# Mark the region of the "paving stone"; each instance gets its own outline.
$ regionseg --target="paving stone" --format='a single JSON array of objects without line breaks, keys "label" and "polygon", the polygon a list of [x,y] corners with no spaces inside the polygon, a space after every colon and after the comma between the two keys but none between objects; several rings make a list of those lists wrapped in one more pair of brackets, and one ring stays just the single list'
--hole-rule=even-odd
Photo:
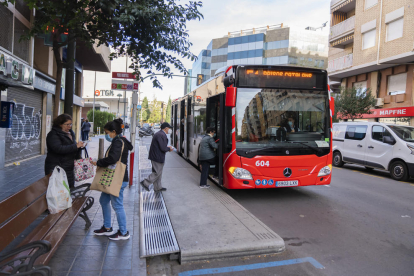
[{"label": "paving stone", "polygon": [[115,257],[107,256],[104,261],[103,268],[103,270],[110,269],[118,268],[119,269],[125,268],[126,269],[131,268],[132,262],[132,256],[119,256]]}]

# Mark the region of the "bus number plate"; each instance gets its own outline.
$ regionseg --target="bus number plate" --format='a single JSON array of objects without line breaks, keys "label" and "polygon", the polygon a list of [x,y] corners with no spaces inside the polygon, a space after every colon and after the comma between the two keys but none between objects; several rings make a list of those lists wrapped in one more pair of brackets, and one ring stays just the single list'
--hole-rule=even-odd
[{"label": "bus number plate", "polygon": [[277,181],[276,183],[276,187],[283,187],[298,186],[298,181],[296,180],[292,181]]}]

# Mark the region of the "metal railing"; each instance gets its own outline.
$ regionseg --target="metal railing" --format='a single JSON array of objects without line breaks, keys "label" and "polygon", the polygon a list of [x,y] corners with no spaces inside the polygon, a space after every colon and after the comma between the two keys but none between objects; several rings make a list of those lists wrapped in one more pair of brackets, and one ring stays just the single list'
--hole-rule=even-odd
[{"label": "metal railing", "polygon": [[355,29],[355,16],[354,16],[342,22],[331,27],[330,32],[329,41],[339,38],[344,35],[348,34],[353,30]]},{"label": "metal railing", "polygon": [[327,68],[328,73],[330,73],[352,67],[353,65],[353,54],[348,54],[348,55],[332,60],[328,61],[328,70]]}]

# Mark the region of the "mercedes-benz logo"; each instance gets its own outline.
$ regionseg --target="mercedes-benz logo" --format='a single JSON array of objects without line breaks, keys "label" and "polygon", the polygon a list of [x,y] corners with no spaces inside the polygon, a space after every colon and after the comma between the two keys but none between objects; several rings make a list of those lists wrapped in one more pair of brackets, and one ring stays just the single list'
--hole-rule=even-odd
[{"label": "mercedes-benz logo", "polygon": [[292,170],[289,168],[285,168],[283,172],[284,176],[286,177],[290,177],[292,174]]},{"label": "mercedes-benz logo", "polygon": [[289,155],[289,150],[286,150],[286,154]]}]

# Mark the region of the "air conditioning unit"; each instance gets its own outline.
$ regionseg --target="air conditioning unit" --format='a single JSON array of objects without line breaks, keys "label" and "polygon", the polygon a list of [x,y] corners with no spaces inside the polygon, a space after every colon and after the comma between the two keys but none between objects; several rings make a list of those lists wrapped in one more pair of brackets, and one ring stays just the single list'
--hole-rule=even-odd
[{"label": "air conditioning unit", "polygon": [[383,107],[384,105],[384,98],[376,98],[376,102],[375,107]]}]

